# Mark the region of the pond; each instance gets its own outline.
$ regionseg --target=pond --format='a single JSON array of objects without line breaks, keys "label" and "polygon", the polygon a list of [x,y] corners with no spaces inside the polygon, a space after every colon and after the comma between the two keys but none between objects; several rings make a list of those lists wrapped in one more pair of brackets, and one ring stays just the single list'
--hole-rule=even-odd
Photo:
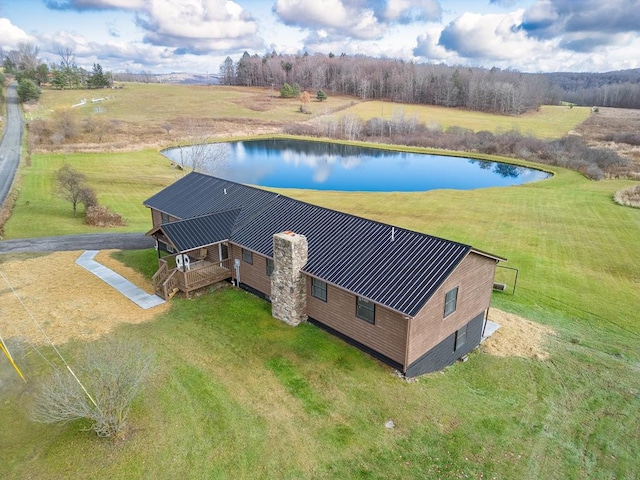
[{"label": "pond", "polygon": [[331,143],[288,139],[267,139],[180,147],[164,150],[163,154],[175,163],[235,182],[268,187],[347,191],[412,192],[439,189],[460,189],[464,190],[498,186],[518,185],[547,178],[551,175],[539,170],[504,163],[449,156],[411,153]]}]

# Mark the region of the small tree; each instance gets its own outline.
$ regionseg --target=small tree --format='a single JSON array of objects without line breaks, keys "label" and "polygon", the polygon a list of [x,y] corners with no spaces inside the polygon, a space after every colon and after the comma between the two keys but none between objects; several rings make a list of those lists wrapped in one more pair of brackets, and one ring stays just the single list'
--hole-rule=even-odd
[{"label": "small tree", "polygon": [[309,111],[308,106],[310,101],[310,97],[309,92],[305,91],[301,94],[300,98],[302,103],[300,109],[302,113],[309,113]]},{"label": "small tree", "polygon": [[40,88],[30,79],[24,77],[19,83],[17,89],[17,93],[19,97],[21,103],[26,103],[30,101],[36,101],[40,98],[41,92]]},{"label": "small tree", "polygon": [[294,96],[294,90],[289,83],[284,83],[280,90],[281,96],[281,97],[286,98],[293,98]]},{"label": "small tree", "polygon": [[87,84],[88,88],[97,89],[110,87],[111,83],[109,76],[104,73],[101,64],[94,64],[93,69],[87,80]]},{"label": "small tree", "polygon": [[66,162],[56,173],[56,191],[59,197],[72,203],[74,218],[77,212],[77,204],[82,203],[82,199],[86,197],[85,185],[86,179],[85,175],[77,171]]},{"label": "small tree", "polygon": [[75,376],[66,371],[56,371],[42,384],[39,392],[36,396],[31,416],[34,421],[41,423],[63,423],[86,418],[92,422],[92,430],[100,437],[115,437],[122,431],[126,424],[132,401],[142,388],[145,380],[152,369],[153,358],[152,353],[132,341],[110,340],[89,345],[85,350]]},{"label": "small tree", "polygon": [[318,90],[317,93],[317,100],[322,101],[323,101],[327,99],[327,96],[323,90]]}]

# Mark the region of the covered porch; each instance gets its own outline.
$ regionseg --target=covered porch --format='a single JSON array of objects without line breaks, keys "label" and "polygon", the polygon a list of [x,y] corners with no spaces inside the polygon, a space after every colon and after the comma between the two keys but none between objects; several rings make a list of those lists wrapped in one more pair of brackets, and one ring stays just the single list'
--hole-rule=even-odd
[{"label": "covered porch", "polygon": [[232,266],[229,256],[228,240],[237,212],[225,212],[220,215],[213,215],[178,221],[163,224],[146,233],[155,238],[158,255],[158,270],[152,277],[156,294],[167,300],[182,291],[188,298],[194,291],[217,283],[232,278]]},{"label": "covered porch", "polygon": [[[189,298],[191,292],[231,278],[230,259],[213,259],[206,256],[200,258],[201,254],[198,250],[158,257],[158,270],[152,277],[156,294],[167,300],[171,298],[178,292],[182,292]],[[205,248],[200,250],[209,251]]]}]

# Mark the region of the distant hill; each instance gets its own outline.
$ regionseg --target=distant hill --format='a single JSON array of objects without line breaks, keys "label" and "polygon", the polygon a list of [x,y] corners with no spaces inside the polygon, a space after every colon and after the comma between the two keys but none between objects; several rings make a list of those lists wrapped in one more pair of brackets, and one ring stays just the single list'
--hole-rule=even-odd
[{"label": "distant hill", "polygon": [[550,84],[551,88],[557,90],[559,95],[562,100],[584,106],[602,106],[624,108],[640,109],[640,68],[600,73],[584,72],[586,73],[561,72],[543,74]]},{"label": "distant hill", "polygon": [[160,83],[177,84],[200,85],[205,85],[220,84],[219,75],[215,74],[206,74],[179,72],[174,72],[166,74],[144,73],[126,73],[118,73],[114,74],[115,81],[125,81],[147,83]]},{"label": "distant hill", "polygon": [[625,83],[640,84],[640,68],[607,72],[602,73],[582,72],[578,73],[574,72],[556,72],[544,74],[553,85],[557,85],[564,91],[570,92],[582,89],[597,88],[607,85],[617,85]]}]

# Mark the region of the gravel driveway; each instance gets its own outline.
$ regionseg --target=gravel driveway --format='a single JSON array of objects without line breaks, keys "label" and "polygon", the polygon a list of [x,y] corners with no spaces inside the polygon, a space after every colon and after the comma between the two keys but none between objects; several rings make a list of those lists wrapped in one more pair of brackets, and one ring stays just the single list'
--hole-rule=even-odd
[{"label": "gravel driveway", "polygon": [[61,236],[32,238],[0,241],[0,254],[13,253],[44,252],[86,250],[93,250],[116,249],[124,250],[131,249],[144,249],[154,247],[154,239],[146,236],[142,233],[106,233],[104,234],[84,234]]}]

